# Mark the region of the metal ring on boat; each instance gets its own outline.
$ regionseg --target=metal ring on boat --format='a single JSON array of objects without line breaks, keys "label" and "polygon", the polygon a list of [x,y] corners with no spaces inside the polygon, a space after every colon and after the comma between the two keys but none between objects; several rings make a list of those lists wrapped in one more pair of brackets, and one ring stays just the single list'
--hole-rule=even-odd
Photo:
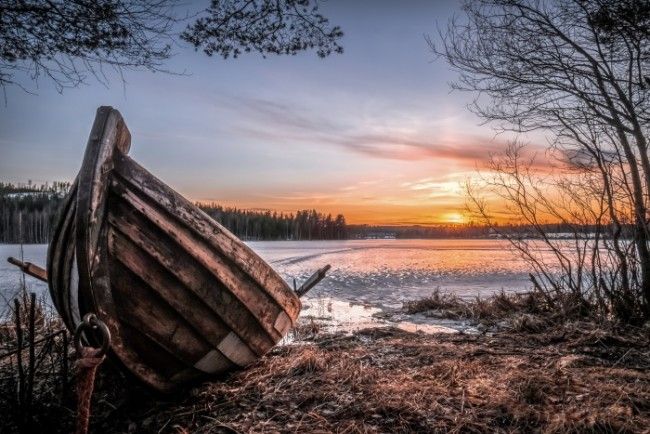
[{"label": "metal ring on boat", "polygon": [[97,331],[99,331],[101,335],[101,345],[99,348],[99,353],[94,357],[100,357],[106,354],[110,345],[111,337],[110,332],[105,323],[98,319],[94,313],[89,313],[84,315],[83,319],[76,329],[74,335],[74,343],[77,353],[81,355],[83,346],[81,342],[81,334],[84,332],[95,332],[95,336]]}]

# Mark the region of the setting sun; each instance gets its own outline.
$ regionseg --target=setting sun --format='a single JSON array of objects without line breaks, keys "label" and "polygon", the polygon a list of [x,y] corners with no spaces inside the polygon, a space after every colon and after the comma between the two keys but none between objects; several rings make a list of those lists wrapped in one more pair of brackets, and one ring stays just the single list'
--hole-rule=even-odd
[{"label": "setting sun", "polygon": [[464,216],[460,213],[456,212],[453,212],[445,214],[442,217],[442,221],[446,223],[450,223],[459,224],[465,223],[465,220]]}]

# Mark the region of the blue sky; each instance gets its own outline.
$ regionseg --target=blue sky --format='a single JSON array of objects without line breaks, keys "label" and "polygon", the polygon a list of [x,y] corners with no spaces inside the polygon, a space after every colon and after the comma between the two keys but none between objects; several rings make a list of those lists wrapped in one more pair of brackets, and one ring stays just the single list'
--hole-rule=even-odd
[{"label": "blue sky", "polygon": [[[14,182],[72,180],[78,170],[96,107],[109,104],[121,111],[132,133],[131,157],[190,199],[241,207],[293,211],[304,208],[344,213],[350,222],[403,224],[454,221],[464,206],[461,184],[490,152],[502,146],[502,140],[464,108],[472,95],[450,92],[449,83],[455,76],[442,59],[434,59],[424,35],[436,36],[436,23],[444,24],[451,15],[459,12],[459,1],[327,1],[319,3],[322,13],[344,29],[344,54],[320,59],[312,51],[295,56],[262,58],[254,53],[237,59],[210,58],[183,44],[176,48],[176,55],[166,64],[169,69],[186,75],[126,71],[124,85],[114,76],[108,88],[94,81],[59,94],[49,81],[40,79],[35,94],[28,94],[16,87],[6,88],[6,104],[0,108],[0,180]],[[18,77],[27,87],[35,88],[29,77]]]}]

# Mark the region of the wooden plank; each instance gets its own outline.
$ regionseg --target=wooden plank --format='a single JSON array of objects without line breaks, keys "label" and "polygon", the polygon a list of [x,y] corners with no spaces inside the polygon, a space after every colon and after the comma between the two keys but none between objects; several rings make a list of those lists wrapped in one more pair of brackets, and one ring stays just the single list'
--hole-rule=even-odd
[{"label": "wooden plank", "polygon": [[217,350],[211,350],[203,357],[195,363],[194,368],[208,374],[215,374],[223,372],[230,370],[234,367],[233,363],[226,358],[221,351]]},{"label": "wooden plank", "polygon": [[163,300],[137,275],[117,261],[111,261],[111,276],[119,276],[119,279],[113,279],[116,309],[122,323],[127,323],[138,330],[150,340],[135,350],[140,354],[149,350],[152,345],[157,345],[163,348],[171,355],[180,361],[187,367],[191,367],[207,353],[211,348],[199,334]]},{"label": "wooden plank", "polygon": [[13,257],[9,257],[7,260],[9,263],[16,266],[22,271],[26,274],[31,276],[46,283],[48,279],[46,270],[42,268],[37,266],[30,262],[24,262],[17,259]]},{"label": "wooden plank", "polygon": [[67,244],[71,242],[66,235],[71,231],[71,227],[74,217],[76,202],[77,179],[75,179],[70,191],[64,201],[64,205],[58,215],[52,239],[48,247],[47,259],[48,281],[48,285],[51,297],[56,308],[62,316],[67,326],[71,328],[71,324],[67,321],[65,312],[63,312],[63,293],[66,289],[62,283],[61,278],[63,271],[66,267],[62,262],[63,253]]},{"label": "wooden plank", "polygon": [[159,390],[164,390],[170,387],[168,380],[144,363],[142,358],[123,342],[121,335],[121,329],[112,298],[108,266],[108,250],[104,217],[109,178],[112,174],[114,154],[121,154],[120,149],[129,149],[126,141],[131,136],[124,130],[128,130],[119,113],[110,107],[100,107],[97,112],[86,149],[82,166],[78,176],[77,209],[75,221],[75,250],[79,273],[79,302],[82,312],[94,311],[110,330],[112,339],[111,349],[125,367],[146,383]]},{"label": "wooden plank", "polygon": [[118,233],[111,231],[110,240],[111,250],[115,257],[114,261],[118,261],[126,268],[146,282],[150,291],[154,292],[172,308],[181,320],[185,321],[204,339],[214,348],[218,346],[226,335],[230,332],[230,328],[200,299],[185,288],[183,283],[178,281],[176,277],[158,263],[147,253]]},{"label": "wooden plank", "polygon": [[[78,324],[78,306],[71,302],[71,291],[78,291],[78,286],[72,285],[73,270],[77,273],[75,261],[75,246],[74,237],[75,231],[74,220],[76,209],[76,204],[72,204],[61,235],[58,257],[57,277],[59,298],[60,306],[59,310],[63,317],[64,321],[72,333]],[[76,318],[73,314],[72,305],[77,313]],[[77,294],[73,294],[76,300]],[[78,273],[76,276],[78,283]]]},{"label": "wooden plank", "polygon": [[[208,246],[183,226],[178,224],[153,206],[143,200],[132,191],[118,187],[116,179],[112,184],[122,200],[126,201],[138,212],[150,220],[152,224],[174,239],[180,248],[189,254],[203,267],[212,273],[246,308],[272,339],[275,343],[283,338],[274,327],[274,323],[281,307],[243,273],[228,263]],[[199,295],[206,297],[210,296],[210,291],[204,291]],[[134,226],[124,225],[126,229]],[[169,264],[170,268],[174,268],[173,264]],[[114,226],[120,227],[120,223]],[[166,255],[160,255],[161,259]],[[144,227],[147,225],[138,225]]]},{"label": "wooden plank", "polygon": [[[228,329],[236,330],[242,339],[247,342],[257,354],[262,355],[272,348],[277,337],[266,332],[259,320],[208,271],[182,248],[176,245],[175,241],[156,228],[139,212],[133,208],[129,213],[125,208],[126,204],[117,199],[112,203],[112,211],[109,216],[109,221],[112,227],[141,249],[143,256],[136,258],[118,258],[125,262],[130,262],[129,267],[138,267],[140,273],[146,274],[146,268],[156,266],[146,259],[149,257],[170,273],[170,279],[177,281],[181,286],[175,289],[177,293],[182,288],[194,295],[193,299],[182,300],[177,309],[184,316],[191,315],[195,305],[210,307],[210,312],[205,314],[220,319]],[[159,290],[166,291],[170,300],[175,300],[180,295],[172,293],[172,289],[166,289],[167,282],[158,282]],[[213,342],[215,348],[226,333]]]},{"label": "wooden plank", "polygon": [[[103,225],[103,216],[107,191],[107,178],[112,167],[112,156],[114,152],[118,114],[113,113],[112,107],[100,107],[97,111],[84,156],[83,162],[78,177],[77,209],[75,221],[75,248],[79,277],[79,290],[85,298],[83,304],[90,305],[89,310],[95,312],[101,320],[105,322],[111,332],[114,342],[120,340],[118,326],[115,320],[115,314],[110,295],[110,285],[106,278],[98,279],[96,267],[98,262],[96,257],[99,252],[99,238]],[[103,270],[98,274],[103,277],[107,275],[107,271]]]},{"label": "wooden plank", "polygon": [[[162,347],[157,345],[152,345],[150,339],[137,328],[127,323],[122,324],[121,334],[126,345],[135,348],[148,348],[148,351],[142,352],[142,365],[147,366],[147,370],[151,372],[156,372],[159,376],[159,381],[156,385],[156,389],[168,391],[179,385],[171,381],[174,375],[187,369],[184,363],[176,358]],[[133,373],[142,381],[148,382],[149,375],[143,376],[135,372]],[[131,365],[123,365],[130,371]],[[196,374],[200,374],[197,370]]]},{"label": "wooden plank", "polygon": [[104,222],[105,210],[109,181],[113,167],[114,154],[121,154],[120,149],[127,150],[130,146],[130,134],[119,112],[109,107],[104,106],[99,108],[92,128],[78,177],[77,210],[75,222],[76,230],[76,254],[80,280],[81,304],[87,304],[90,310],[96,310],[98,314],[103,310],[107,312],[107,320],[112,319],[111,310],[112,298],[110,294],[110,284],[103,277],[107,276],[107,270],[99,268],[105,265],[103,256],[106,252],[105,239],[100,239],[105,233]]},{"label": "wooden plank", "polygon": [[97,244],[101,229],[106,198],[108,173],[112,170],[112,158],[115,148],[115,141],[117,133],[117,116],[110,107],[99,107],[97,112],[87,145],[79,175],[79,190],[77,196],[76,233],[76,246],[80,276],[83,290],[91,287],[93,266],[97,252]]},{"label": "wooden plank", "polygon": [[309,277],[307,281],[300,286],[295,292],[298,297],[302,297],[310,290],[320,282],[326,275],[327,271],[331,268],[330,264],[325,265],[325,266],[318,270]]},{"label": "wooden plank", "polygon": [[257,358],[244,343],[234,332],[230,332],[216,348],[231,361],[240,367],[244,367],[254,362]]},{"label": "wooden plank", "polygon": [[158,204],[179,221],[186,225],[188,229],[192,231],[209,242],[212,248],[229,258],[242,270],[253,278],[278,304],[284,308],[294,323],[301,308],[300,302],[291,289],[276,272],[244,243],[180,195],[160,181],[127,156],[117,155],[115,161],[115,171],[126,181],[147,195],[153,202]]}]

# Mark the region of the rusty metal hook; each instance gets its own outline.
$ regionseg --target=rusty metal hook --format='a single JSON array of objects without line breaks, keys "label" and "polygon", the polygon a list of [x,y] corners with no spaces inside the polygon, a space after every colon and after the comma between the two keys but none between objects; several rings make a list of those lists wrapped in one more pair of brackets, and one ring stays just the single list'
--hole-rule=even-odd
[{"label": "rusty metal hook", "polygon": [[82,353],[83,346],[81,342],[81,334],[84,332],[95,332],[99,331],[101,335],[101,345],[99,348],[99,353],[94,357],[100,357],[104,356],[110,347],[111,335],[109,330],[105,323],[100,320],[94,313],[89,313],[84,316],[82,322],[77,327],[74,334],[74,343],[77,353],[81,355]]}]

